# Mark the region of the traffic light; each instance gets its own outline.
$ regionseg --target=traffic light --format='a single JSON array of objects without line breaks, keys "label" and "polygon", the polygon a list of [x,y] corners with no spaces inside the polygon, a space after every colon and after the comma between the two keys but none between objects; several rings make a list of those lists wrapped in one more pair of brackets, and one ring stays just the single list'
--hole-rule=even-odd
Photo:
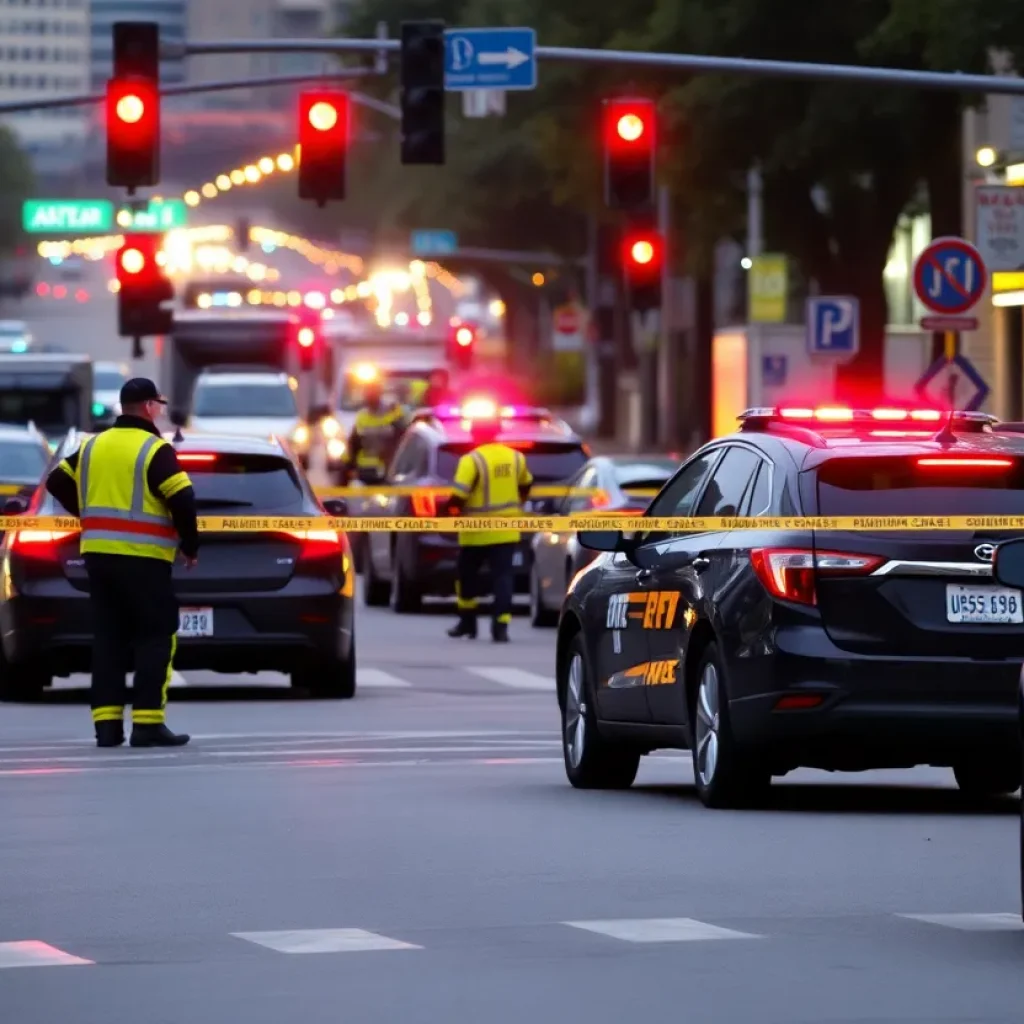
[{"label": "traffic light", "polygon": [[304,372],[312,371],[316,367],[320,353],[321,341],[321,333],[319,329],[319,318],[314,319],[307,316],[302,316],[297,319],[295,326],[295,340],[299,356],[300,369]]},{"label": "traffic light", "polygon": [[443,165],[445,161],[445,24],[440,19],[401,23],[400,79],[401,93],[401,163],[405,165]]},{"label": "traffic light", "polygon": [[158,185],[160,177],[159,29],[155,22],[118,22],[113,25],[113,77],[108,81],[106,93],[107,183],[115,187],[123,187],[132,192],[138,188]]},{"label": "traffic light", "polygon": [[633,228],[624,232],[622,260],[629,307],[634,312],[645,313],[662,308],[662,278],[664,267],[664,246],[662,238],[655,229]]},{"label": "traffic light", "polygon": [[328,201],[345,199],[346,193],[346,174],[350,127],[350,99],[347,93],[340,91],[315,90],[301,93],[299,99],[299,131],[298,186],[300,199],[313,199],[320,206],[324,206]]},{"label": "traffic light", "polygon": [[449,361],[459,369],[466,371],[471,369],[474,359],[477,331],[469,324],[461,323],[450,328],[448,350]]},{"label": "traffic light", "polygon": [[118,283],[118,332],[121,336],[137,338],[170,333],[172,324],[172,312],[162,308],[161,304],[174,298],[174,288],[158,262],[158,254],[161,249],[162,235],[125,235],[124,243],[117,255],[116,270]]},{"label": "traffic light", "polygon": [[611,209],[634,210],[653,207],[655,196],[656,112],[654,101],[646,99],[611,99],[604,102],[605,202]]}]

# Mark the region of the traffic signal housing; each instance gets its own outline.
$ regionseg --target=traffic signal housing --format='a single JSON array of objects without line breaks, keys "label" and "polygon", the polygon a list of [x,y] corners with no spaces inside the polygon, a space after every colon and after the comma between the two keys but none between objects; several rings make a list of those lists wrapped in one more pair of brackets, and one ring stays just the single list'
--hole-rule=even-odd
[{"label": "traffic signal housing", "polygon": [[319,317],[301,316],[295,320],[294,338],[299,357],[299,365],[302,372],[309,372],[315,369],[320,357],[322,342],[322,334],[319,323]]},{"label": "traffic signal housing", "polygon": [[653,101],[648,99],[610,99],[604,101],[604,173],[606,205],[611,209],[624,210],[635,210],[653,207],[655,200],[655,165],[657,125],[656,109]]},{"label": "traffic signal housing", "polygon": [[127,188],[131,193],[138,188],[158,185],[160,177],[160,144],[159,29],[155,22],[120,22],[113,25],[113,77],[108,81],[106,93],[107,182],[110,186]]},{"label": "traffic signal housing", "polygon": [[445,160],[445,24],[441,20],[403,21],[401,29],[400,72],[401,144],[401,163],[405,165],[443,165]]},{"label": "traffic signal housing", "polygon": [[313,199],[320,207],[330,201],[343,200],[346,195],[347,161],[350,136],[350,96],[342,91],[311,90],[301,93],[299,99],[299,123],[298,186],[300,199]]},{"label": "traffic signal housing", "polygon": [[464,322],[450,326],[448,344],[448,359],[450,363],[460,370],[467,371],[473,366],[477,336],[477,330],[471,325]]},{"label": "traffic signal housing", "polygon": [[625,230],[623,238],[622,263],[629,307],[631,311],[645,314],[662,308],[662,280],[664,269],[664,243],[660,234],[654,229],[636,227]]},{"label": "traffic signal housing", "polygon": [[162,235],[127,235],[116,259],[116,271],[118,283],[118,332],[120,336],[136,338],[167,334],[171,331],[173,315],[171,311],[162,308],[162,304],[174,299],[174,288],[161,267],[158,258],[162,245]]}]

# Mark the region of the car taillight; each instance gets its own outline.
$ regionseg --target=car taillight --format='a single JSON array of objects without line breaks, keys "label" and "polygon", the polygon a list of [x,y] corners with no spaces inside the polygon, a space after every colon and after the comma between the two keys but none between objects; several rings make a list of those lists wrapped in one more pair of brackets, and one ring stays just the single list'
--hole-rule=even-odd
[{"label": "car taillight", "polygon": [[307,559],[315,559],[339,556],[343,553],[344,546],[342,535],[333,530],[310,530],[308,531],[288,531],[286,535],[299,541],[301,546],[300,558]]},{"label": "car taillight", "polygon": [[921,457],[916,460],[916,466],[924,468],[947,469],[996,469],[1013,467],[1014,463],[1012,459],[981,457]]},{"label": "car taillight", "polygon": [[811,607],[817,603],[816,582],[817,576],[860,576],[869,574],[885,561],[882,557],[872,555],[800,549],[755,549],[750,552],[751,563],[758,578],[773,597]]},{"label": "car taillight", "polygon": [[56,560],[59,542],[66,537],[73,535],[73,531],[26,530],[19,530],[12,534],[9,544],[9,550],[22,556],[37,559]]},{"label": "car taillight", "polygon": [[437,496],[431,492],[424,494],[412,494],[411,499],[412,507],[414,516],[424,518],[436,518],[438,514],[437,509]]}]

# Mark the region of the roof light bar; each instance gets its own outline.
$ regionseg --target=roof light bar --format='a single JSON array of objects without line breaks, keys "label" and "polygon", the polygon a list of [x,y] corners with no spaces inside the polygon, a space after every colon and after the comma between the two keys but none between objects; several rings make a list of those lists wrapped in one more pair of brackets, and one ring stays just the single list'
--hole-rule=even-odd
[{"label": "roof light bar", "polygon": [[[950,413],[935,409],[915,409],[890,406],[871,408],[858,408],[836,405],[794,406],[752,408],[742,413],[738,419],[743,423],[754,421],[833,423],[872,422],[895,423],[899,422],[932,423],[938,424],[949,417]],[[998,422],[996,417],[983,413],[964,411],[953,411],[954,421],[994,424]]]}]

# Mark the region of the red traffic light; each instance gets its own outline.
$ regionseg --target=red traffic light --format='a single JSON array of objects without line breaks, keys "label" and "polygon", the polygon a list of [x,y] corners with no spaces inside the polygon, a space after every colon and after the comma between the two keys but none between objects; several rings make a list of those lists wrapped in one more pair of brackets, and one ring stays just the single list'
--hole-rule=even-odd
[{"label": "red traffic light", "polygon": [[605,106],[606,128],[605,133],[607,144],[614,149],[653,150],[654,142],[656,113],[654,101],[642,99],[608,100]]},{"label": "red traffic light", "polygon": [[320,100],[312,104],[307,113],[307,118],[310,125],[316,132],[325,132],[330,131],[336,127],[339,121],[339,113],[336,105],[328,101]]},{"label": "red traffic light", "polygon": [[350,98],[347,93],[340,91],[315,90],[302,93],[299,98],[299,139],[298,182],[300,198],[314,200],[321,205],[331,200],[343,200],[346,193],[346,175],[350,128]]},{"label": "red traffic light", "polygon": [[642,270],[653,270],[659,267],[661,262],[663,249],[661,237],[655,232],[640,232],[627,235],[625,242],[624,251],[624,262],[627,269]]},{"label": "red traffic light", "polygon": [[106,97],[107,173],[108,185],[131,188],[156,185],[159,178],[160,125],[159,92],[156,83],[146,80],[115,77],[108,82]]},{"label": "red traffic light", "polygon": [[163,277],[158,258],[162,236],[154,235],[125,236],[125,242],[117,254],[116,263],[118,280],[124,285],[143,287],[153,279]]},{"label": "red traffic light", "polygon": [[296,339],[300,347],[305,348],[311,348],[315,344],[316,336],[314,329],[307,326],[303,326],[298,329]]},{"label": "red traffic light", "polygon": [[464,347],[471,345],[474,339],[474,333],[470,327],[462,326],[455,331],[455,340],[457,345]]},{"label": "red traffic light", "polygon": [[136,275],[140,273],[145,269],[146,263],[145,255],[138,249],[133,247],[122,250],[119,256],[119,264],[121,271],[128,275]]}]

